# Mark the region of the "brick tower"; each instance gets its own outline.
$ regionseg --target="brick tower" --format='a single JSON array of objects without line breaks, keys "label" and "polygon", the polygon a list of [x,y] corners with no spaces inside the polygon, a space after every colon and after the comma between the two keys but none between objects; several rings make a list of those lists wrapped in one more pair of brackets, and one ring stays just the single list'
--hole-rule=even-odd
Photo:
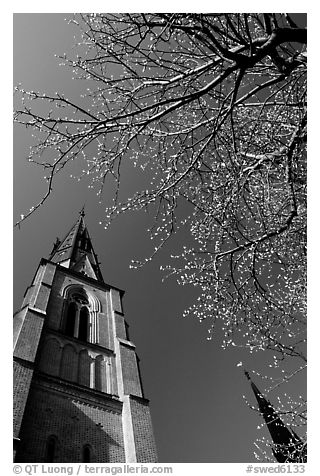
[{"label": "brick tower", "polygon": [[31,285],[26,291],[21,309],[14,316],[14,460],[20,462],[156,462],[157,458],[148,401],[144,398],[134,343],[130,341],[122,307],[123,291],[104,282],[96,255],[93,249],[82,211],[76,223],[62,241],[57,240],[48,259],[42,259]]}]

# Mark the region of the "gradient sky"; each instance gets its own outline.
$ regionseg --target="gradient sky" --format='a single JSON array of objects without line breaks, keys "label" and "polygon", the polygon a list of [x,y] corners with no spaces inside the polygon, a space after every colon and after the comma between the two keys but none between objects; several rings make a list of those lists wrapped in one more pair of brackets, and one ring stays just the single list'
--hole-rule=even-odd
[{"label": "gradient sky", "polygon": [[[119,218],[106,232],[99,222],[103,217],[104,207],[98,204],[95,194],[87,188],[87,182],[76,182],[70,179],[68,169],[65,175],[60,177],[55,186],[54,192],[42,208],[14,231],[14,310],[19,309],[25,289],[30,283],[41,257],[48,257],[57,236],[62,238],[77,218],[80,210],[85,202],[87,224],[95,250],[100,260],[105,281],[125,290],[124,308],[131,339],[137,346],[145,396],[150,399],[153,424],[160,462],[254,462],[254,440],[267,434],[265,430],[256,430],[261,421],[258,414],[250,410],[243,399],[243,395],[254,401],[248,383],[236,364],[242,360],[248,369],[260,370],[259,365],[265,362],[266,355],[250,357],[240,349],[222,350],[219,345],[219,332],[215,340],[207,340],[208,324],[191,318],[185,319],[181,317],[183,310],[192,303],[197,294],[193,288],[178,287],[172,278],[163,282],[159,266],[166,263],[168,256],[174,251],[171,247],[158,255],[154,261],[138,271],[129,270],[130,259],[143,257],[151,247],[146,231],[148,217],[144,214],[132,214]],[[67,14],[14,14],[14,84],[21,83],[25,89],[50,92],[61,91],[76,98],[79,84],[71,79],[71,72],[60,66],[54,55],[70,51],[76,30],[63,21]],[[40,199],[45,190],[42,170],[27,163],[25,159],[32,140],[30,131],[18,125],[14,129],[14,222]],[[256,378],[257,385],[263,387],[262,383]]]}]

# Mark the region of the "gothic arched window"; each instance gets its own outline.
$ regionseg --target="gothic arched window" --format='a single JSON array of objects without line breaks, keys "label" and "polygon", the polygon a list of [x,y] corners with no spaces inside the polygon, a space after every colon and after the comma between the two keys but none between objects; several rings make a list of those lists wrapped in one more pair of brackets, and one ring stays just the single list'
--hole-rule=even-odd
[{"label": "gothic arched window", "polygon": [[98,322],[97,318],[100,307],[99,302],[94,295],[89,295],[83,287],[79,285],[72,285],[67,287],[64,294],[65,302],[65,309],[62,321],[61,328],[64,333],[70,337],[77,338],[85,342],[95,343],[98,339]]},{"label": "gothic arched window", "polygon": [[54,460],[56,452],[56,438],[53,436],[49,436],[48,441],[47,439],[46,449],[45,462],[50,463],[54,462]]},{"label": "gothic arched window", "polygon": [[82,449],[82,462],[87,463],[87,462],[91,462],[91,452],[90,447],[89,445],[85,445]]},{"label": "gothic arched window", "polygon": [[89,333],[89,312],[87,307],[83,306],[80,311],[79,324],[78,338],[84,341],[88,341]]},{"label": "gothic arched window", "polygon": [[77,304],[73,301],[68,304],[66,320],[65,333],[69,336],[73,337],[75,328],[77,309]]}]

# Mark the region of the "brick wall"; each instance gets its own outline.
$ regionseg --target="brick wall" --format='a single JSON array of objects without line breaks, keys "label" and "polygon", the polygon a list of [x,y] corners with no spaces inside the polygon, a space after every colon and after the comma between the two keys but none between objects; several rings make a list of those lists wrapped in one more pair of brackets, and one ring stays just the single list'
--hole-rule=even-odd
[{"label": "brick wall", "polygon": [[130,404],[134,438],[136,450],[136,457],[138,462],[157,462],[157,456],[155,442],[154,438],[149,405],[147,400],[130,395]]},{"label": "brick wall", "polygon": [[21,432],[21,441],[16,460],[18,462],[45,462],[46,444],[48,438],[52,435],[56,437],[58,443],[55,462],[80,462],[83,445],[90,445],[93,451],[94,462],[124,462],[125,460],[122,432],[121,413],[121,403],[116,401],[114,412],[105,406],[102,401],[91,396],[89,401],[88,393],[84,398],[75,389],[72,393],[69,388],[65,392],[66,386],[51,383],[51,388],[47,385],[42,386],[40,379],[32,388],[30,392]]},{"label": "brick wall", "polygon": [[13,433],[14,437],[18,437],[24,409],[26,401],[30,386],[31,378],[33,371],[29,363],[21,361],[13,361],[13,393],[14,397],[13,406]]},{"label": "brick wall", "polygon": [[20,326],[20,331],[15,345],[14,352],[14,356],[29,361],[34,362],[37,351],[39,341],[42,330],[45,314],[39,313],[31,309],[28,309]]},{"label": "brick wall", "polygon": [[[24,310],[17,313],[14,317],[15,324],[14,325],[15,332],[14,337],[14,364],[13,369],[14,373],[13,384],[13,416],[14,438],[19,438],[29,390],[31,383],[34,367],[34,363],[36,356],[39,342],[43,327],[44,319],[46,315],[45,311],[46,297],[43,302],[39,297],[39,305],[42,309],[41,311],[31,308],[29,308],[27,304]],[[29,297],[33,302],[38,294],[39,286],[33,286],[33,290],[35,294]],[[15,448],[14,450],[14,458],[15,456]]]},{"label": "brick wall", "polygon": [[122,314],[115,311],[114,313],[115,323],[116,333],[117,337],[119,337],[123,339],[127,339],[127,336],[125,323],[124,318]]},{"label": "brick wall", "polygon": [[131,394],[139,396],[142,396],[142,394],[136,356],[134,348],[130,347],[123,343],[120,343],[121,364],[123,377],[124,394]]}]

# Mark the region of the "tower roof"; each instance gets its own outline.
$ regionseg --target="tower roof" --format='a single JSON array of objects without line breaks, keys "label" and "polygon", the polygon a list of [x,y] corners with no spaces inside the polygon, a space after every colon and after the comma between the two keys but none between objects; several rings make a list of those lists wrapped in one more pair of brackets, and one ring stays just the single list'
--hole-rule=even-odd
[{"label": "tower roof", "polygon": [[244,371],[245,374],[251,385],[251,387],[258,403],[259,410],[267,425],[270,434],[274,444],[273,452],[276,459],[279,463],[290,462],[306,462],[306,456],[305,445],[295,432],[288,428],[281,419],[271,404],[263,395],[252,380],[248,372]]},{"label": "tower roof", "polygon": [[84,220],[85,213],[83,207],[76,222],[71,228],[63,239],[61,241],[57,238],[50,255],[49,260],[68,268],[103,282],[103,279],[96,253],[94,251],[87,227]]}]

